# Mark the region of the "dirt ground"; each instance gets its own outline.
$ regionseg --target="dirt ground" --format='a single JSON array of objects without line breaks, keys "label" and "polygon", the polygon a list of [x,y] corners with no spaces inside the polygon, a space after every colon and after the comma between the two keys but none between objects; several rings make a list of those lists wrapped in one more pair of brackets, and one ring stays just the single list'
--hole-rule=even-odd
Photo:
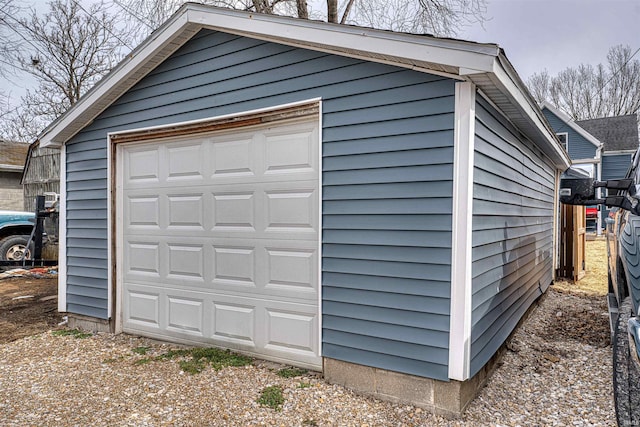
[{"label": "dirt ground", "polygon": [[63,315],[57,311],[57,276],[44,274],[43,277],[13,277],[0,279],[0,343],[6,343],[24,337],[33,335],[56,328],[63,319]]},{"label": "dirt ground", "polygon": [[591,295],[605,296],[608,291],[606,241],[601,237],[596,240],[587,241],[585,248],[585,268],[586,274],[582,279],[576,282],[565,280],[557,280],[554,287],[559,290]]}]

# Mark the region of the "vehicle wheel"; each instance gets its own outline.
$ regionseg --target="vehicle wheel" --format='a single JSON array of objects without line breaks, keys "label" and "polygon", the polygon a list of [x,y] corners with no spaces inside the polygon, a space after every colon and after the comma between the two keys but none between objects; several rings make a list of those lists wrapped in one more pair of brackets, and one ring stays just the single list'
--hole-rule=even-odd
[{"label": "vehicle wheel", "polygon": [[9,236],[0,241],[0,260],[13,260],[17,261],[23,259],[23,254],[25,254],[24,259],[31,259],[33,245],[27,248],[28,236],[15,235],[13,236]]},{"label": "vehicle wheel", "polygon": [[631,359],[627,327],[629,318],[633,315],[631,298],[627,297],[619,307],[619,313],[614,336],[613,347],[613,380],[615,407],[617,421],[619,426],[632,425],[640,425],[640,373],[634,361]]}]

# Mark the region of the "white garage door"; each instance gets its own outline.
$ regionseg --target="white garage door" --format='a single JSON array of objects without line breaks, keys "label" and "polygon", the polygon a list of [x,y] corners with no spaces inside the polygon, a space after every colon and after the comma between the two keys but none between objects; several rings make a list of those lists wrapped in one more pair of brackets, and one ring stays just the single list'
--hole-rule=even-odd
[{"label": "white garage door", "polygon": [[319,205],[319,170],[318,120],[247,128],[238,131],[119,146],[121,192],[119,196],[121,224],[119,236],[122,264],[119,271],[122,303],[122,329],[127,332],[178,341],[204,343],[240,350],[278,361],[316,368],[321,366],[319,339],[319,262],[318,255]]}]

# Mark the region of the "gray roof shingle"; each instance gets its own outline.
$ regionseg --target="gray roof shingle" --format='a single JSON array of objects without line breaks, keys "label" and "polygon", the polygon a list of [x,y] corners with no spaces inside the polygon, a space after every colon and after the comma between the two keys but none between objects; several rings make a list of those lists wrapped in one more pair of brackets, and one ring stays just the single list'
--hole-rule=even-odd
[{"label": "gray roof shingle", "polygon": [[617,116],[578,121],[574,122],[599,140],[604,143],[604,151],[637,150],[639,143],[638,124],[636,114],[631,115]]},{"label": "gray roof shingle", "polygon": [[0,165],[7,167],[22,167],[24,166],[29,144],[4,140],[0,139]]}]

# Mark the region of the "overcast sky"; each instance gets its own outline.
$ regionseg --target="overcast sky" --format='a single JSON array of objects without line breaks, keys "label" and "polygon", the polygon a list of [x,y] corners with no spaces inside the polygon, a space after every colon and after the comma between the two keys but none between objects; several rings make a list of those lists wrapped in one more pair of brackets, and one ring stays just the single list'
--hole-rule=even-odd
[{"label": "overcast sky", "polygon": [[[552,75],[563,69],[583,63],[597,64],[606,62],[606,55],[610,47],[620,44],[631,46],[633,52],[640,47],[640,0],[488,0],[487,15],[490,20],[484,23],[484,28],[477,24],[466,28],[457,37],[474,41],[496,43],[501,46],[521,77],[525,80],[532,74],[547,68]],[[639,52],[634,59],[640,59]]]},{"label": "overcast sky", "polygon": [[[532,74],[547,68],[552,75],[565,68],[583,63],[597,64],[606,62],[606,55],[610,47],[619,44],[630,45],[633,52],[640,47],[640,0],[487,0],[487,21],[483,26],[476,24],[468,26],[458,34],[458,38],[481,42],[496,43],[501,46],[524,81]],[[32,79],[15,79],[13,83],[0,79],[0,89],[18,99]],[[33,4],[40,10],[46,10],[46,0],[25,0],[22,4]],[[640,60],[640,52],[634,57]],[[324,3],[324,0],[311,0]],[[85,4],[91,0],[82,0]]]}]

